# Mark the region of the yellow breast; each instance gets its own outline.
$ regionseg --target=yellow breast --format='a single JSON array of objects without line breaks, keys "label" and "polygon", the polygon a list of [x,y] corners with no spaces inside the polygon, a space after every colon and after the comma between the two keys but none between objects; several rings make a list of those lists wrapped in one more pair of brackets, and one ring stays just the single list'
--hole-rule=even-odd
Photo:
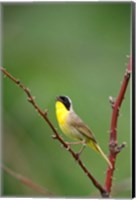
[{"label": "yellow breast", "polygon": [[63,126],[65,126],[69,112],[63,104],[59,101],[57,101],[56,104],[56,114],[59,125],[62,129]]}]

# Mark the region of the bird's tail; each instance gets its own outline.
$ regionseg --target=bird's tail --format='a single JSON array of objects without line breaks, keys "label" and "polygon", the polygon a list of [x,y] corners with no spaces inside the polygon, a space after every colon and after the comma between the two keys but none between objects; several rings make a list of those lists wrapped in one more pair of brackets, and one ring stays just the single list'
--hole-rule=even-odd
[{"label": "bird's tail", "polygon": [[98,144],[93,141],[90,140],[87,144],[88,144],[89,148],[90,147],[101,154],[101,155],[106,161],[111,169],[112,169],[112,165],[108,158],[107,157]]}]

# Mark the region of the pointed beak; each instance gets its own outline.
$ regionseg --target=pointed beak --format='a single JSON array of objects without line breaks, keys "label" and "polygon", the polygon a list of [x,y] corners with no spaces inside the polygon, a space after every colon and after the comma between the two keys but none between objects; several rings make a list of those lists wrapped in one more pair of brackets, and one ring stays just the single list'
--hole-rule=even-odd
[{"label": "pointed beak", "polygon": [[60,97],[58,95],[56,98],[56,101],[60,101]]}]

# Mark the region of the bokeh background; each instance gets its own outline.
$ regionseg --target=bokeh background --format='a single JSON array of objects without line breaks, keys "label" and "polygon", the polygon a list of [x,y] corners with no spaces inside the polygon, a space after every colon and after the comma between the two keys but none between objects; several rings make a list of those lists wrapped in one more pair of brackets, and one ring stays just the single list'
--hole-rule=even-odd
[{"label": "bokeh background", "polygon": [[[75,111],[80,115],[93,131],[100,145],[106,154],[108,154],[108,148],[110,124],[112,110],[108,100],[109,96],[116,98],[121,85],[128,60],[126,55],[130,54],[131,28],[131,3],[65,3],[26,3],[3,4],[3,65],[9,72],[22,81],[31,91],[41,109],[48,109],[48,116],[61,135],[63,135],[59,129],[56,119],[55,112],[55,97],[58,95],[67,95],[72,99]],[[52,139],[53,133],[44,121],[27,101],[26,97],[23,91],[14,84],[7,77],[3,81],[3,162],[13,170],[30,179],[47,189],[57,197],[99,197],[99,193],[68,152],[61,146],[59,142]],[[112,197],[131,197],[131,150],[130,113],[130,83],[120,113],[118,124],[118,142],[127,141],[127,147],[118,155],[113,181]],[[7,173],[3,172],[2,180],[3,186],[2,196],[41,196],[41,194],[24,185]],[[104,185],[105,174],[107,166],[106,162],[97,154],[87,147],[81,157],[85,165],[100,182]],[[78,146],[72,148],[77,152],[80,147]],[[63,136],[66,141],[68,139]]]}]

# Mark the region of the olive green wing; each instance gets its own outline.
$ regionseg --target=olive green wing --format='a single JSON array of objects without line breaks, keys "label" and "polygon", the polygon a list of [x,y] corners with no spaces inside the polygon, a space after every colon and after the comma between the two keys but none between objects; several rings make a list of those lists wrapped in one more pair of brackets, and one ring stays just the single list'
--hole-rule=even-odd
[{"label": "olive green wing", "polygon": [[69,121],[70,125],[78,131],[80,131],[78,132],[85,136],[87,141],[86,141],[89,147],[90,147],[96,151],[100,153],[101,156],[105,159],[108,164],[109,164],[110,168],[112,168],[112,164],[111,163],[100,147],[96,141],[96,140],[92,132],[88,127],[82,120],[82,119],[77,116],[73,111],[69,116],[70,116]]},{"label": "olive green wing", "polygon": [[86,137],[88,138],[86,139],[89,139],[96,143],[97,143],[95,138],[92,132],[87,125],[83,122],[81,118],[73,112],[72,112],[69,117],[70,121],[69,120],[70,125],[77,129],[78,131]]}]

